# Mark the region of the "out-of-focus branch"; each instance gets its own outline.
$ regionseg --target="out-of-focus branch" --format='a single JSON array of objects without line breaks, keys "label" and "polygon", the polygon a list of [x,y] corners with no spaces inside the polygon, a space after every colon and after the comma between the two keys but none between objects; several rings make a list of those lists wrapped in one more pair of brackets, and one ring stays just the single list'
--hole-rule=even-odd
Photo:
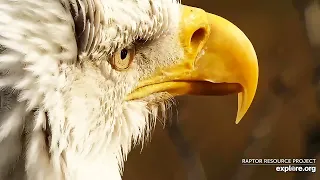
[{"label": "out-of-focus branch", "polygon": [[[284,101],[278,98],[278,102],[272,101],[272,104],[266,104],[263,112],[260,113],[262,118],[256,120],[258,121],[256,126],[253,130],[250,137],[246,150],[244,151],[243,158],[264,158],[267,150],[273,138],[272,133],[273,128],[276,123],[276,120],[280,117],[282,110],[283,105],[284,107]],[[240,164],[232,180],[248,180],[252,179],[253,174],[258,166],[245,166]]]},{"label": "out-of-focus branch", "polygon": [[[312,82],[316,90],[316,96],[320,97],[320,18],[320,4],[319,0],[293,0],[295,7],[299,13],[304,25],[304,29],[310,46],[312,50],[312,57],[317,65],[315,69],[313,78]],[[302,158],[315,158],[319,157],[320,151],[320,119],[319,114],[317,114],[312,117],[318,120],[314,120],[319,123],[319,124],[312,124],[307,130],[306,139],[307,137],[306,143],[305,154]],[[320,176],[309,173],[296,173],[295,180],[305,180],[310,179],[315,180],[320,178]],[[316,102],[319,109],[320,107],[320,98],[316,98]]]},{"label": "out-of-focus branch", "polygon": [[188,180],[206,180],[205,172],[204,172],[201,161],[198,155],[193,149],[183,134],[183,133],[179,126],[178,113],[179,109],[183,108],[184,107],[180,104],[181,105],[177,106],[178,111],[172,115],[172,119],[170,120],[170,124],[168,124],[167,128],[169,136],[182,160],[184,167],[184,168],[187,173]]}]

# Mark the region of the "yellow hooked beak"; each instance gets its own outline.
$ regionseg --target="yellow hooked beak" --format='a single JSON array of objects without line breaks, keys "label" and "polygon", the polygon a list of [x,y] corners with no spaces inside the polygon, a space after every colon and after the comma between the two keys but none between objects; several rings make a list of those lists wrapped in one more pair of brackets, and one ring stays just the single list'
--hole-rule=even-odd
[{"label": "yellow hooked beak", "polygon": [[158,71],[150,78],[141,82],[135,91],[128,96],[128,100],[142,98],[155,92],[168,92],[174,96],[187,94],[198,95],[225,95],[233,93],[238,93],[238,111],[236,121],[238,124],[247,111],[251,104],[255,95],[258,81],[258,63],[255,51],[250,41],[242,31],[230,22],[218,16],[207,13],[203,10],[187,6],[181,6],[182,10],[182,16],[180,22],[180,42],[184,50],[184,56],[179,64]]}]

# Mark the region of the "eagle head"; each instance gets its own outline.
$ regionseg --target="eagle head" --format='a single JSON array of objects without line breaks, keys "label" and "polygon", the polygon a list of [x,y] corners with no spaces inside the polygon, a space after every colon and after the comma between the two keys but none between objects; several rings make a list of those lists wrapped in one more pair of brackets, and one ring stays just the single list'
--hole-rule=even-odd
[{"label": "eagle head", "polygon": [[123,164],[132,147],[148,138],[158,118],[163,117],[174,101],[172,97],[186,94],[197,95],[224,95],[232,93],[238,93],[239,102],[236,123],[240,121],[250,106],[256,91],[258,79],[258,66],[256,54],[251,43],[241,30],[231,23],[219,16],[207,13],[203,10],[183,5],[175,0],[9,0],[0,0],[0,44],[5,48],[0,54],[0,86],[9,88],[13,94],[10,98],[10,107],[6,112],[0,132],[1,140],[14,136],[19,137],[12,148],[23,147],[7,159],[7,164],[22,159],[26,177],[31,180],[70,180],[101,179],[120,180],[123,169]]}]

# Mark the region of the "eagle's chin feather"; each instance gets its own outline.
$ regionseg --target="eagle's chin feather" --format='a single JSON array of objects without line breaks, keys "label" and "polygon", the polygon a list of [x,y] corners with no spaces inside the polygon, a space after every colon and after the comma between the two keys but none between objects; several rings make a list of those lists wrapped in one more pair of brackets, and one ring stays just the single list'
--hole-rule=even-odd
[{"label": "eagle's chin feather", "polygon": [[[136,145],[141,144],[143,149],[144,142],[151,140],[151,134],[156,124],[157,120],[165,124],[166,118],[171,111],[172,106],[176,103],[170,94],[166,93],[159,93],[149,96],[143,99],[126,102],[122,105],[123,111],[123,116],[116,119],[108,119],[108,124],[102,122],[100,126],[92,129],[88,128],[82,129],[83,134],[90,133],[90,137],[77,140],[76,144],[73,142],[67,142],[76,148],[66,148],[61,152],[57,152],[60,148],[52,148],[52,143],[58,143],[58,147],[60,142],[52,141],[52,130],[48,119],[47,113],[39,110],[35,113],[36,117],[33,132],[39,132],[32,134],[27,158],[29,163],[33,163],[42,164],[43,170],[35,169],[36,170],[33,174],[38,176],[38,178],[46,174],[51,174],[53,178],[60,178],[56,176],[59,175],[79,179],[84,179],[88,178],[95,172],[99,172],[99,175],[106,178],[111,176],[114,179],[120,179],[128,153]],[[92,144],[96,147],[85,146]],[[92,136],[99,136],[99,138],[92,138]],[[76,166],[82,168],[77,170]],[[111,123],[112,130],[109,128]],[[33,178],[37,179],[37,177],[28,177]],[[108,131],[104,131],[107,127]],[[103,172],[100,168],[104,168]],[[33,169],[32,167],[29,171]]]}]

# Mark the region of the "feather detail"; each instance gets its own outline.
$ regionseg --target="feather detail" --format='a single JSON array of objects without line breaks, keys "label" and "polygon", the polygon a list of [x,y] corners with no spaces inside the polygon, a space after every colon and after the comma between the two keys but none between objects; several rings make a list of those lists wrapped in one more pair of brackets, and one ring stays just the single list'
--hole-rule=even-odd
[{"label": "feather detail", "polygon": [[25,114],[24,105],[23,103],[18,103],[11,111],[6,113],[6,117],[2,118],[6,120],[2,121],[0,128],[0,142],[12,133],[12,134],[21,133],[22,131],[22,127],[24,123],[24,118]]},{"label": "feather detail", "polygon": [[78,54],[85,54],[88,56],[92,55],[93,51],[95,51],[101,42],[101,29],[104,24],[104,17],[103,15],[104,11],[100,0],[75,0],[69,3],[72,3],[70,10],[74,20],[76,33],[78,50]]},{"label": "feather detail", "polygon": [[[26,170],[28,173],[28,179],[39,179],[53,180],[60,179],[61,172],[58,172],[61,170],[60,163],[59,163],[58,167],[54,168],[53,169],[50,161],[50,157],[48,152],[48,148],[46,144],[46,138],[43,132],[43,131],[46,127],[45,126],[45,120],[46,122],[45,114],[43,110],[39,109],[37,113],[36,114],[34,122],[34,127],[30,136],[29,139],[26,161]],[[41,172],[40,170],[34,167],[40,167],[42,168]]]}]

